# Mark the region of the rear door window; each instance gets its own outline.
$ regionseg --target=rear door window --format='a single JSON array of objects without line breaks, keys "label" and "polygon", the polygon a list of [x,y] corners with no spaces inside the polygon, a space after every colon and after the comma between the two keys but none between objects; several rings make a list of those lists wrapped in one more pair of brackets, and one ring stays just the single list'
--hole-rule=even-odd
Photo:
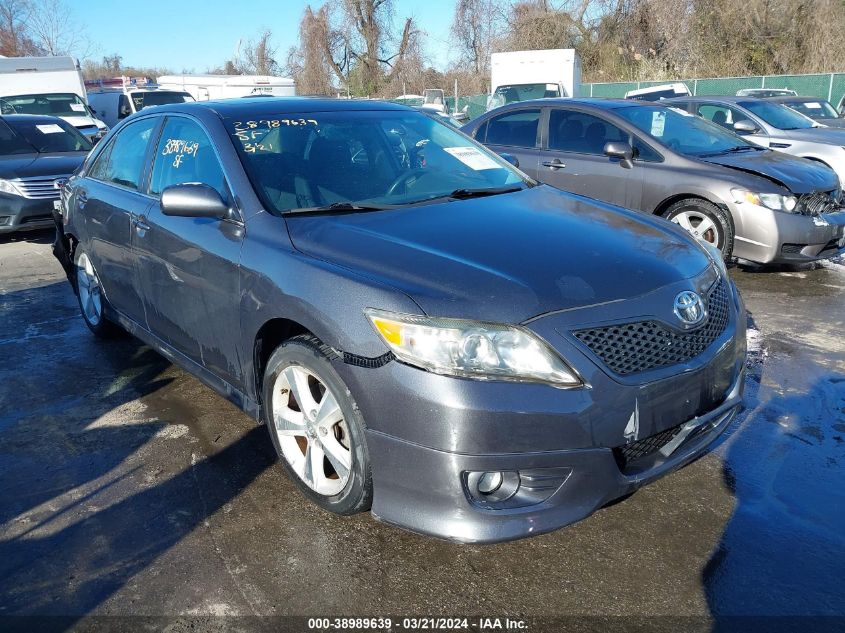
[{"label": "rear door window", "polygon": [[166,187],[187,183],[200,183],[208,185],[217,191],[224,200],[228,197],[223,170],[209,137],[199,124],[192,120],[182,117],[168,117],[163,127],[156,150],[150,183],[150,194],[158,196]]},{"label": "rear door window", "polygon": [[561,109],[555,109],[550,112],[549,121],[549,149],[560,151],[596,155],[603,155],[606,143],[619,141],[624,142],[629,142],[629,135],[613,124],[599,117],[580,111]]},{"label": "rear door window", "polygon": [[123,128],[97,158],[89,173],[89,177],[99,180],[135,190],[139,190],[142,184],[147,154],[151,138],[159,120],[157,117],[150,117],[130,124]]},{"label": "rear door window", "polygon": [[536,147],[540,115],[540,108],[534,109],[519,110],[515,112],[510,112],[491,118],[488,122],[485,143],[492,145],[532,148]]}]

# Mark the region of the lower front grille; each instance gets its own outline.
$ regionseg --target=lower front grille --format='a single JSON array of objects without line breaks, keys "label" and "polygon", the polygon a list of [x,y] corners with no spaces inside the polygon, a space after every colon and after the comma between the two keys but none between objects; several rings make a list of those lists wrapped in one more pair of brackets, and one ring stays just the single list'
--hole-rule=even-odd
[{"label": "lower front grille", "polygon": [[613,372],[623,376],[686,362],[702,353],[726,330],[729,314],[729,298],[727,283],[721,278],[706,298],[707,315],[705,323],[693,331],[679,332],[653,320],[641,321],[574,331],[574,335]]},{"label": "lower front grille", "polygon": [[804,244],[800,244],[786,243],[782,245],[782,254],[796,254],[800,253],[802,249],[807,246]]},{"label": "lower front grille", "polygon": [[640,459],[651,455],[662,448],[678,435],[683,425],[681,424],[651,436],[613,449],[613,454],[620,469],[624,474],[628,471],[631,464]]},{"label": "lower front grille", "polygon": [[48,221],[52,221],[52,215],[48,214],[43,214],[41,215],[29,216],[21,219],[20,223],[21,225],[28,224],[39,223]]}]

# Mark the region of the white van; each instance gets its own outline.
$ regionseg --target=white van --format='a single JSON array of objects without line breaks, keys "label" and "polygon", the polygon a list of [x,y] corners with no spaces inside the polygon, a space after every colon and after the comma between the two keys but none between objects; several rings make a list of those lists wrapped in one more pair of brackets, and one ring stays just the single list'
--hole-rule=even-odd
[{"label": "white van", "polygon": [[626,92],[623,98],[627,99],[649,101],[658,101],[675,97],[692,96],[686,84],[681,82],[675,82],[677,83],[663,84]]},{"label": "white van", "polygon": [[145,78],[136,78],[123,77],[113,79],[91,80],[85,82],[88,89],[88,98],[91,108],[95,111],[96,115],[112,127],[121,120],[147,107],[176,103],[193,102],[194,98],[186,92],[181,90],[168,90],[150,82]]},{"label": "white van", "polygon": [[223,75],[202,74],[198,75],[182,75],[160,76],[157,81],[162,88],[185,91],[192,95],[196,101],[203,101],[261,95],[282,97],[287,96],[295,96],[295,85],[293,79],[281,77],[262,75]]},{"label": "white van", "polygon": [[95,143],[108,132],[108,127],[91,112],[86,101],[86,92],[78,61],[71,57],[12,57],[0,59],[0,114],[34,114],[56,116],[71,124]]}]

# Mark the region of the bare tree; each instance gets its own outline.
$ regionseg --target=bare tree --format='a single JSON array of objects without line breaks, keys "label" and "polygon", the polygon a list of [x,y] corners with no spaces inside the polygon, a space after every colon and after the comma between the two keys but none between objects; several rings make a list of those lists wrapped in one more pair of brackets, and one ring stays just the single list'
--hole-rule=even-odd
[{"label": "bare tree", "polygon": [[273,75],[279,73],[279,67],[275,59],[276,48],[271,45],[272,31],[264,29],[255,40],[248,41],[242,50],[240,60],[236,60],[235,64],[243,74]]},{"label": "bare tree", "polygon": [[327,7],[324,5],[315,13],[310,6],[307,6],[300,21],[298,46],[293,47],[289,50],[285,72],[294,78],[299,94],[319,94],[328,95],[333,93],[332,72],[324,43],[328,29]]},{"label": "bare tree", "polygon": [[0,0],[0,54],[11,57],[44,54],[33,40],[27,27],[34,10],[32,0]]},{"label": "bare tree", "polygon": [[27,21],[27,29],[30,36],[41,50],[47,55],[72,55],[83,58],[88,57],[93,51],[92,43],[83,26],[77,23],[69,9],[62,0],[39,0],[32,4],[32,10]]},{"label": "bare tree", "polygon": [[488,75],[490,67],[490,56],[493,51],[495,41],[502,27],[503,10],[499,0],[457,0],[450,30],[453,46],[457,51],[459,68],[470,70],[474,73]]}]

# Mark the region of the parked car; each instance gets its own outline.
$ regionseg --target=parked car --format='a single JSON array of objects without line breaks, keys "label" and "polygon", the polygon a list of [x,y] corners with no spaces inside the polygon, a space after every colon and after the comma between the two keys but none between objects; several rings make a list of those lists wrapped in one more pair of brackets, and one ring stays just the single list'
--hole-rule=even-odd
[{"label": "parked car", "polygon": [[123,77],[107,80],[92,80],[86,81],[89,104],[96,114],[112,128],[121,120],[148,107],[166,104],[191,102],[195,100],[186,90],[176,90],[162,89],[158,85],[148,82],[146,78],[138,78],[132,79]]},{"label": "parked car", "polygon": [[809,261],[833,256],[842,251],[844,214],[839,209],[841,193],[835,173],[823,165],[761,148],[721,127],[664,105],[626,100],[584,99],[576,100],[547,100],[510,106],[485,114],[461,129],[495,151],[512,155],[526,174],[561,189],[669,219],[720,250],[726,259],[732,256],[760,263]]},{"label": "parked car", "polygon": [[760,88],[758,89],[741,89],[736,92],[736,96],[747,97],[770,98],[768,97],[791,96],[797,96],[796,91],[788,89],[779,89],[775,88],[771,89],[767,88]]},{"label": "parked car", "polygon": [[830,127],[842,128],[845,127],[845,120],[827,100],[816,97],[799,96],[771,97],[767,100],[784,105],[807,117],[812,119],[818,123]]},{"label": "parked car", "polygon": [[812,119],[785,106],[767,99],[732,97],[694,97],[670,100],[667,104],[686,110],[742,135],[745,139],[759,145],[823,163],[837,173],[841,185],[845,185],[845,130],[820,127]]},{"label": "parked car", "polygon": [[131,116],[112,132],[62,191],[67,251],[83,317],[93,333],[105,336],[121,325],[264,423],[290,477],[307,497],[326,510],[346,514],[368,509],[388,523],[459,541],[496,541],[538,534],[583,518],[605,504],[701,455],[741,407],[745,353],[745,309],[718,255],[669,223],[541,186],[448,125],[404,106],[374,101],[262,98],[163,106]]},{"label": "parked car", "polygon": [[0,234],[51,227],[53,223],[53,202],[59,198],[60,187],[82,163],[92,146],[91,142],[70,124],[56,117],[29,115],[0,115]]},{"label": "parked car", "polygon": [[691,94],[686,84],[681,82],[651,86],[626,92],[623,98],[628,99],[646,101],[659,101],[670,98],[684,96],[690,96]]}]

